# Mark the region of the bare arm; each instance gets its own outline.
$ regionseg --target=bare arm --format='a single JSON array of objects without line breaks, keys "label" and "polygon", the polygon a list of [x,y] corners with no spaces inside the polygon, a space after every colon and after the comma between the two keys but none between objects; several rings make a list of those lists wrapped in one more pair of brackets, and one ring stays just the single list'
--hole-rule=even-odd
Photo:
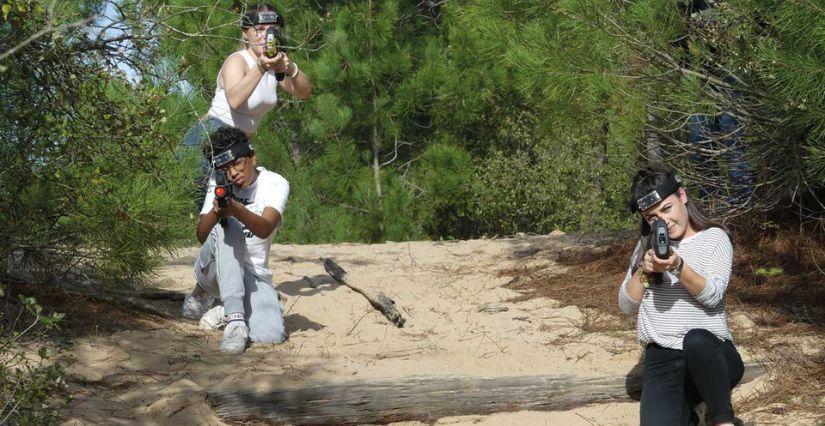
[{"label": "bare arm", "polygon": [[257,215],[249,210],[242,204],[232,201],[235,205],[234,216],[246,226],[246,228],[259,238],[264,239],[270,235],[277,227],[281,222],[281,215],[277,210],[271,207],[265,207],[261,215]]},{"label": "bare arm", "polygon": [[642,272],[640,267],[632,275],[626,286],[627,295],[635,302],[637,303],[641,301],[643,297],[645,289],[644,284],[641,279]]},{"label": "bare arm", "polygon": [[241,55],[232,55],[225,61],[221,70],[221,84],[225,89],[227,98],[229,105],[232,109],[237,109],[245,104],[258,85],[264,73],[256,66],[249,68]]},{"label": "bare arm", "polygon": [[287,77],[279,83],[279,86],[288,93],[300,99],[305,100],[311,98],[312,90],[311,82],[308,76],[299,69],[298,70],[295,78],[290,78],[291,72],[294,72],[293,64],[291,64],[289,69],[290,73],[287,73]]},{"label": "bare arm", "polygon": [[209,213],[200,215],[199,221],[196,228],[196,237],[201,244],[205,242],[208,236],[212,229],[218,221],[220,217],[216,209],[214,207]]},{"label": "bare arm", "polygon": [[264,208],[262,214],[258,215],[249,210],[242,204],[234,200],[230,200],[229,205],[223,208],[218,207],[215,200],[213,208],[209,213],[201,215],[196,230],[196,237],[201,244],[205,242],[213,227],[217,224],[221,217],[228,217],[233,216],[246,226],[254,235],[262,239],[270,235],[275,228],[280,225],[282,219],[280,214],[275,208],[269,207]]}]

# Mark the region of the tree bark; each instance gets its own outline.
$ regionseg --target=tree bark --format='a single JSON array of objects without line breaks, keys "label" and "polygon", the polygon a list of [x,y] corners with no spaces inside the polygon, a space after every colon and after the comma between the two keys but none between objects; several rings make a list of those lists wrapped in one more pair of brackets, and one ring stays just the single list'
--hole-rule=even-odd
[{"label": "tree bark", "polygon": [[[454,376],[425,376],[406,378],[356,381],[347,383],[320,385],[297,389],[287,389],[258,392],[251,389],[207,392],[207,401],[223,419],[238,421],[262,420],[275,423],[306,424],[341,424],[416,421],[430,422],[443,417],[473,414],[477,415],[524,410],[547,411],[569,409],[595,403],[630,401],[632,394],[639,393],[632,386],[641,386],[640,372],[635,369],[627,376],[580,377],[571,375],[482,378]],[[761,374],[763,369],[757,364],[747,364],[743,383]]]},{"label": "tree bark", "polygon": [[[371,79],[373,113],[371,143],[373,154],[373,170],[377,200],[377,205],[379,212],[382,208],[382,189],[380,177],[380,143],[378,133],[378,110],[377,101],[378,95],[375,80]],[[368,0],[368,17],[369,25],[372,26],[372,0]],[[370,34],[369,48],[370,60],[373,61],[373,46],[372,37]]]}]

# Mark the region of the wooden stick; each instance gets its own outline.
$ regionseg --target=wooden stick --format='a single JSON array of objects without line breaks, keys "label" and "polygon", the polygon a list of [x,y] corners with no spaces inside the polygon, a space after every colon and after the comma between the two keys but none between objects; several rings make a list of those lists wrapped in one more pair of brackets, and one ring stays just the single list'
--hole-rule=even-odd
[{"label": "wooden stick", "polygon": [[323,259],[325,271],[339,283],[347,286],[365,297],[373,307],[381,312],[393,323],[398,327],[403,327],[405,320],[395,307],[395,302],[391,299],[382,293],[375,295],[368,291],[352,284],[345,271],[331,259]]}]

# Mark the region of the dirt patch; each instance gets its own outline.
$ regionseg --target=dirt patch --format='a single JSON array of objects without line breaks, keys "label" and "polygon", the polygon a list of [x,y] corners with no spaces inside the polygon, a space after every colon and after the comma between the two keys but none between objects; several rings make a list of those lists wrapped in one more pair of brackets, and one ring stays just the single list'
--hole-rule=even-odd
[{"label": "dirt patch", "polygon": [[[44,307],[45,313],[50,314],[56,312],[66,314],[59,324],[60,330],[56,333],[56,337],[63,339],[87,336],[106,335],[125,330],[136,330],[154,328],[158,327],[157,322],[160,318],[137,312],[132,309],[88,296],[67,292],[59,288],[46,285],[24,284],[12,285],[7,289],[8,295],[8,300],[15,300],[20,295],[35,296],[39,304]],[[6,312],[11,312],[10,306],[5,306]]]},{"label": "dirt patch", "polygon": [[[37,288],[38,300],[52,309],[67,313],[62,329],[71,340],[62,355],[75,399],[60,416],[69,424],[108,423],[222,424],[204,397],[212,389],[267,389],[418,376],[499,377],[570,374],[588,376],[625,374],[635,367],[641,351],[635,341],[633,319],[618,313],[616,291],[627,266],[633,239],[587,241],[574,237],[556,234],[492,240],[296,246],[273,244],[271,264],[277,289],[286,294],[285,322],[289,339],[282,345],[252,345],[243,356],[227,356],[216,351],[222,333],[199,330],[194,322],[160,317],[125,306]],[[781,419],[800,418],[802,424],[818,424],[812,402],[821,395],[821,340],[814,321],[799,322],[771,302],[763,304],[741,299],[732,302],[732,326],[751,360],[761,348],[771,352],[777,364],[794,363],[736,391],[737,410],[748,410],[749,419],[782,423]],[[440,418],[435,424],[638,424],[638,403],[610,403],[557,412],[522,412]],[[362,285],[391,297],[408,322],[403,329],[393,326],[360,295],[326,277],[318,258],[332,258]],[[198,249],[185,249],[160,270],[155,284],[161,289],[184,293],[193,287],[190,260]],[[784,389],[796,380],[802,391],[772,401],[765,390]],[[748,309],[760,309],[776,316],[770,326]],[[747,286],[745,275],[731,284],[731,298]],[[742,244],[737,243],[737,271],[742,268]],[[178,302],[157,301],[165,308],[175,309]]]},{"label": "dirt patch", "polygon": [[[769,362],[768,380],[761,381],[759,386],[749,386],[737,401],[737,409],[748,414],[752,420],[770,422],[795,416],[817,423],[825,420],[825,352],[825,250],[825,241],[799,229],[793,230],[764,229],[752,226],[743,226],[734,235],[734,266],[727,297],[731,327],[738,346]],[[505,286],[520,292],[514,301],[544,298],[558,300],[564,306],[576,306],[584,312],[581,331],[610,331],[631,330],[635,328],[635,319],[617,313],[617,287],[626,274],[630,255],[635,243],[635,237],[609,246],[609,250],[594,253],[593,257],[579,256],[573,261],[559,261],[566,268],[560,272],[538,267],[516,267],[504,270],[501,274],[511,279]]]},{"label": "dirt patch", "polygon": [[743,343],[753,347],[763,357],[772,361],[771,382],[766,392],[759,393],[742,401],[742,408],[756,411],[773,406],[768,412],[783,415],[794,412],[803,412],[821,422],[825,421],[825,320],[825,239],[800,227],[792,230],[765,229],[749,226],[736,233],[735,245],[736,253],[730,292],[731,310],[743,312],[752,322],[734,328]]},{"label": "dirt patch", "polygon": [[[278,290],[286,294],[285,322],[289,339],[282,345],[252,345],[243,356],[227,356],[216,351],[222,333],[198,330],[195,323],[178,319],[161,320],[133,310],[113,317],[118,326],[74,338],[63,355],[76,398],[62,415],[70,423],[111,421],[128,418],[147,423],[184,422],[189,414],[193,423],[212,424],[221,421],[204,401],[209,390],[253,389],[262,393],[269,389],[424,376],[502,377],[570,374],[584,377],[626,374],[637,362],[638,347],[627,336],[582,331],[583,311],[546,298],[512,301],[520,294],[503,286],[510,279],[499,274],[499,270],[527,264],[553,269],[554,257],[541,254],[561,253],[577,244],[560,235],[498,240],[392,243],[373,245],[348,244],[303,246],[273,245],[271,266]],[[395,301],[407,321],[403,328],[394,327],[359,294],[324,277],[321,258],[333,258],[359,286],[382,292]],[[625,402],[567,411],[528,414],[544,423],[557,424],[573,417],[581,424],[589,424],[576,412],[605,424],[625,424],[637,422],[638,405]],[[173,258],[157,275],[158,287],[183,293],[192,289],[191,266]],[[440,418],[439,423],[476,424],[478,417]],[[148,318],[151,325],[127,323],[128,316]],[[502,413],[495,419],[522,418],[526,413]],[[178,253],[178,259],[192,257],[196,248]],[[94,331],[94,324],[80,323],[79,327]]]},{"label": "dirt patch", "polygon": [[[635,244],[635,239],[619,241],[611,240],[609,244],[588,250],[580,248],[567,251],[567,256],[560,256],[559,263],[567,268],[559,272],[540,267],[530,266],[519,266],[501,271],[502,276],[511,277],[505,287],[518,291],[520,295],[511,300],[516,302],[537,298],[548,298],[558,301],[564,306],[575,306],[583,309],[585,314],[581,326],[582,331],[591,332],[626,331],[635,329],[635,318],[619,314],[617,302],[617,287],[626,272],[629,255]],[[577,255],[569,255],[572,250]]]}]

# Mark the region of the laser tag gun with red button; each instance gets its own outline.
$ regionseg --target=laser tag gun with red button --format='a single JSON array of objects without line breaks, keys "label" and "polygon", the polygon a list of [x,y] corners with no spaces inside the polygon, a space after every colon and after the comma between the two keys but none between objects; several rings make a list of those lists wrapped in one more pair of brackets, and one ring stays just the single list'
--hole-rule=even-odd
[{"label": "laser tag gun with red button", "polygon": [[[233,191],[232,184],[226,174],[226,168],[242,157],[251,155],[254,151],[252,147],[246,140],[240,143],[236,143],[212,157],[212,165],[215,172],[215,178],[216,184],[214,192],[215,198],[219,207],[223,208],[228,206],[230,200],[233,196]],[[219,221],[224,228],[227,223],[227,218],[223,218]]]},{"label": "laser tag gun with red button", "polygon": [[[236,138],[230,146],[222,148],[219,152],[215,153],[212,149],[211,145],[205,147],[205,157],[211,159],[212,167],[215,172],[215,184],[214,195],[219,207],[223,208],[228,206],[231,198],[233,198],[233,185],[227,175],[227,168],[236,163],[241,157],[251,157],[255,152],[244,133],[236,129],[223,128],[216,131],[215,134],[219,132],[235,132],[240,135],[240,138]],[[226,217],[220,220],[222,226],[226,227]]]},{"label": "laser tag gun with red button", "polygon": [[[280,50],[278,46],[281,46],[281,36],[279,31],[274,27],[270,27],[266,30],[265,37],[265,48],[264,53],[267,57],[271,58],[275,57]],[[275,73],[277,81],[281,81],[285,78],[285,73]]]},{"label": "laser tag gun with red button", "polygon": [[[217,203],[220,208],[224,208],[228,206],[230,200],[233,194],[232,185],[229,181],[224,170],[218,170],[216,174],[216,185],[214,193]],[[220,218],[220,223],[222,227],[226,228],[227,224],[227,218]]]}]

